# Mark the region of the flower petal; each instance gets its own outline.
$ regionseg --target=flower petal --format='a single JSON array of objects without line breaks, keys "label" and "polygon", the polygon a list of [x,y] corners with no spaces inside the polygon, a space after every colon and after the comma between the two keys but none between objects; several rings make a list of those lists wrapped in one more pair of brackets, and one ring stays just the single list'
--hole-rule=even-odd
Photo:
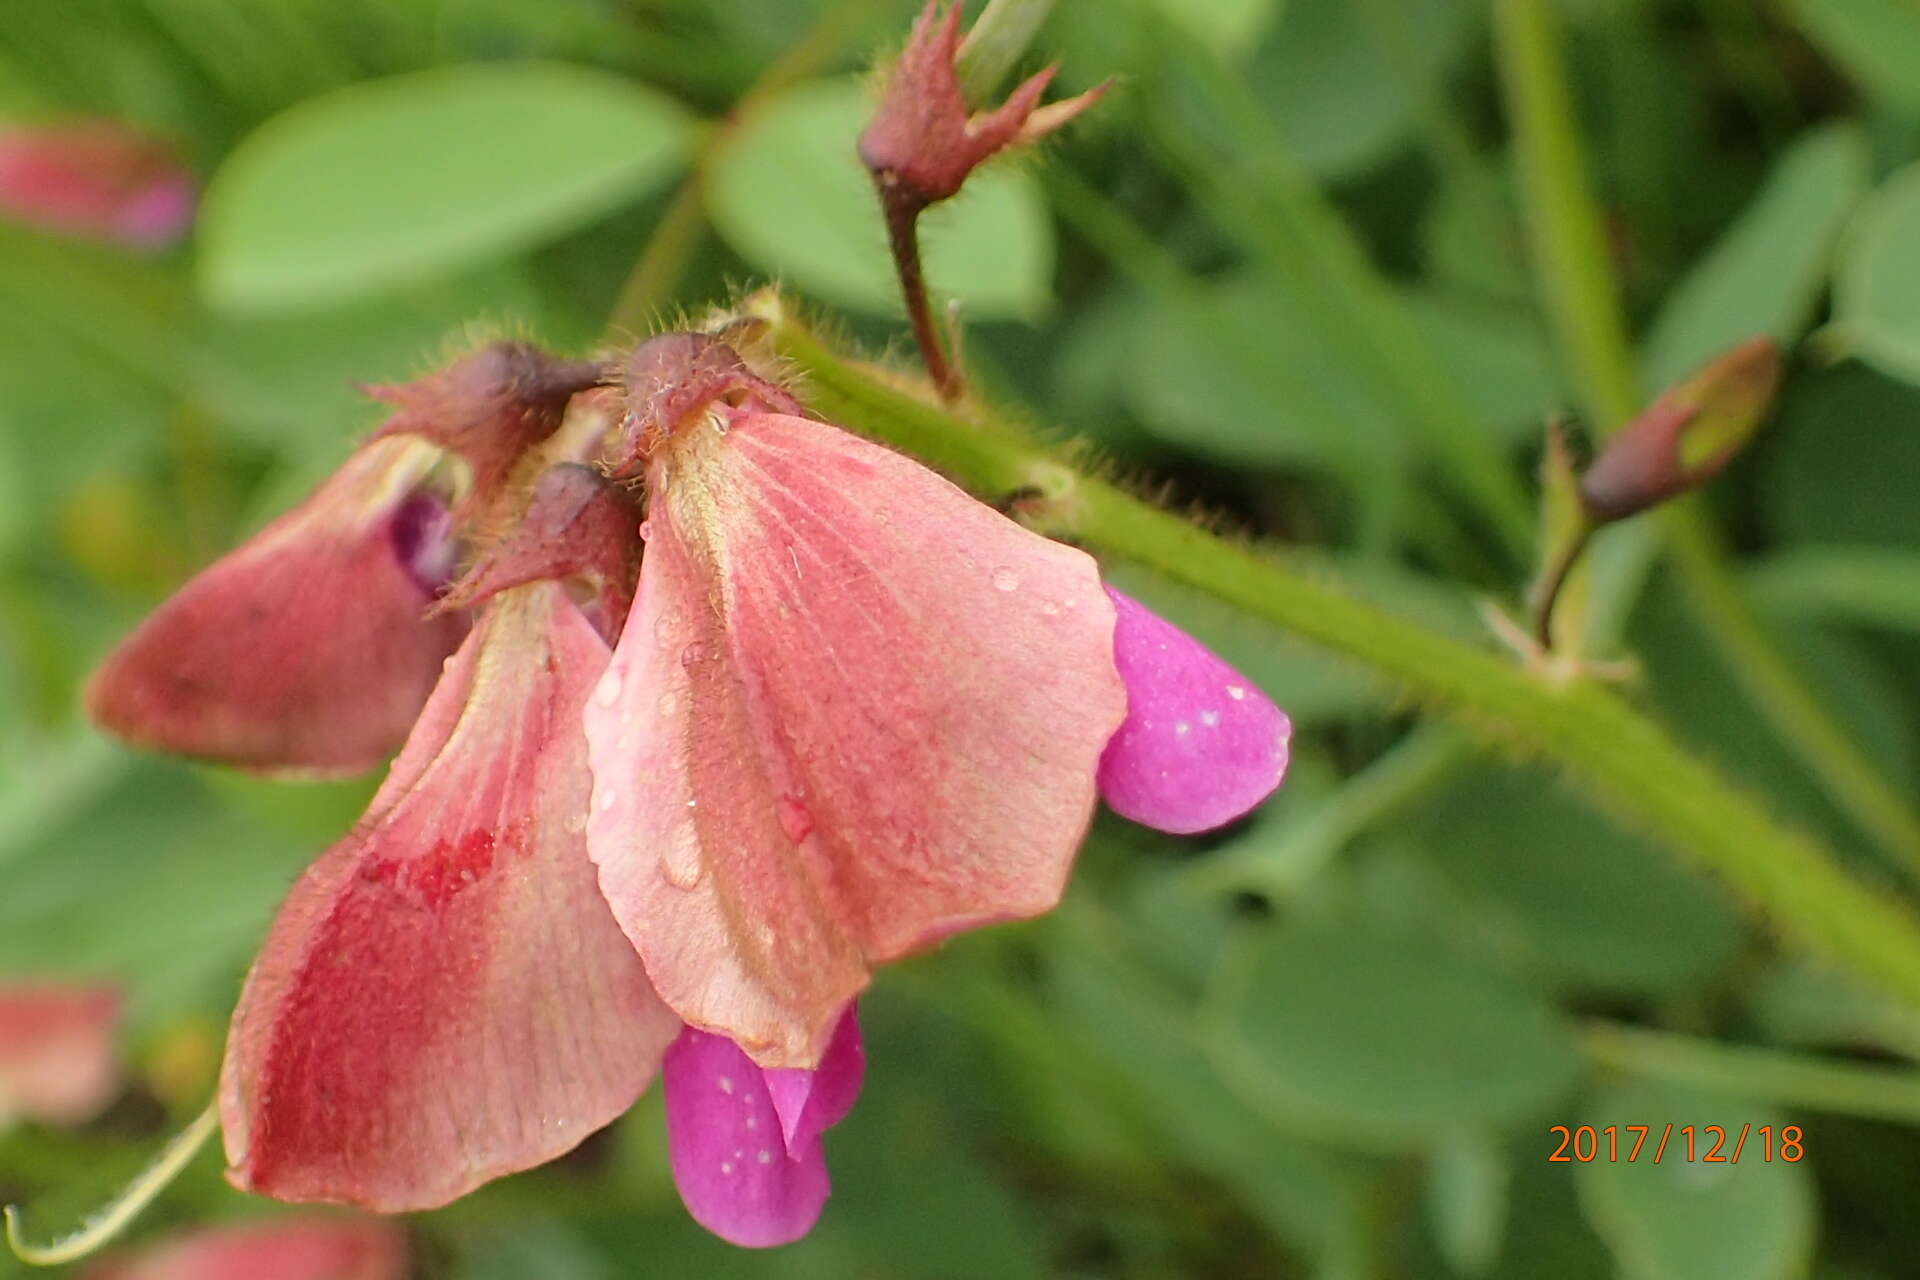
[{"label": "flower petal", "polygon": [[1098,779],[1102,797],[1118,814],[1145,825],[1178,834],[1203,831],[1237,819],[1277,789],[1288,763],[1291,725],[1287,716],[1251,682],[1187,634],[1115,589],[1106,589],[1116,608],[1115,658],[1128,694],[1128,716],[1101,756]]},{"label": "flower petal", "polygon": [[705,420],[688,425],[657,456],[639,598],[586,722],[596,784],[588,837],[604,891],[663,997],[689,1024],[727,1034],[765,1066],[814,1067],[843,1009],[867,983],[869,969],[976,924],[1040,914],[1056,904],[1091,812],[1095,763],[1125,711],[1112,651],[1112,611],[1089,557],[1026,531],[913,461],[821,422],[776,414],[743,414],[724,433]]},{"label": "flower petal", "polygon": [[344,1201],[387,1212],[443,1204],[491,1178],[553,1159],[625,1110],[643,1090],[678,1024],[652,993],[639,962],[598,895],[581,828],[589,788],[578,718],[588,690],[606,662],[606,647],[557,584],[541,583],[500,595],[458,652],[362,825],[320,859],[296,886],[276,920],[236,1011],[222,1082],[222,1117],[234,1184],[282,1199]]},{"label": "flower petal", "polygon": [[440,455],[419,442],[395,439],[371,443],[357,452],[306,501],[188,582],[120,645],[95,674],[86,693],[89,712],[100,725],[143,747],[258,768],[344,774],[372,768],[398,748],[467,625],[462,615],[425,616],[451,564],[443,507],[419,488]]},{"label": "flower petal", "polygon": [[790,1146],[782,1137],[781,1120],[762,1072],[742,1050],[726,1037],[687,1027],[669,1050],[662,1068],[671,1161],[675,1180],[688,1211],[701,1225],[729,1242],[747,1247],[772,1247],[800,1239],[814,1226],[830,1192],[830,1181],[818,1133]]},{"label": "flower petal", "polygon": [[61,1126],[83,1123],[101,1111],[120,1089],[121,1076],[114,1035],[121,1003],[117,989],[108,986],[13,980],[0,983],[0,1131],[16,1116]]},{"label": "flower petal", "polygon": [[396,1224],[349,1218],[304,1218],[295,1216],[209,1228],[175,1237],[131,1256],[111,1259],[85,1273],[85,1280],[402,1280],[407,1273],[406,1235]]},{"label": "flower petal", "polygon": [[762,1069],[789,1150],[796,1149],[845,1118],[856,1102],[864,1081],[865,1055],[856,1012],[851,1005],[842,1016],[817,1069],[787,1068]]}]

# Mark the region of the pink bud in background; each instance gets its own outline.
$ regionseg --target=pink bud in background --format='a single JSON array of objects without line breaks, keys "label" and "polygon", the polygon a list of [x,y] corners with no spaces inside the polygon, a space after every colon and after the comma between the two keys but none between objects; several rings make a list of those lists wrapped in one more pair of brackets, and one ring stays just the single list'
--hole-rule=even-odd
[{"label": "pink bud in background", "polygon": [[18,1118],[58,1125],[74,1125],[94,1118],[120,1090],[121,1076],[115,1043],[115,1028],[121,1007],[117,989],[99,984],[80,985],[48,981],[0,981],[0,1131]]},{"label": "pink bud in background", "polygon": [[408,1273],[405,1233],[395,1224],[360,1218],[290,1216],[196,1230],[122,1257],[108,1259],[84,1273],[84,1280],[402,1280]]},{"label": "pink bud in background", "polygon": [[194,182],[166,146],[119,122],[102,120],[33,127],[17,125],[0,129],[0,216],[50,232],[151,248],[174,243],[185,233],[194,212]]},{"label": "pink bud in background", "polygon": [[95,722],[139,746],[261,769],[335,775],[371,769],[398,748],[468,624],[463,614],[426,615],[453,568],[454,550],[445,504],[425,485],[441,454],[421,442],[394,437],[364,445],[304,502],[186,583],[111,654],[87,686],[86,705]]},{"label": "pink bud in background", "polygon": [[1106,747],[1097,773],[1101,795],[1115,812],[1144,825],[1179,835],[1204,831],[1237,819],[1267,798],[1280,784],[1288,763],[1291,725],[1287,715],[1246,678],[1194,639],[1127,596],[1108,587],[1116,612],[1113,653],[1128,694],[1128,716]]},{"label": "pink bud in background", "polygon": [[842,1016],[817,1069],[762,1069],[728,1038],[688,1027],[668,1051],[662,1070],[671,1158],[677,1186],[692,1217],[726,1241],[748,1247],[772,1247],[803,1238],[816,1222],[831,1189],[820,1135],[847,1115],[859,1095],[866,1062],[856,1015],[851,1007]]}]

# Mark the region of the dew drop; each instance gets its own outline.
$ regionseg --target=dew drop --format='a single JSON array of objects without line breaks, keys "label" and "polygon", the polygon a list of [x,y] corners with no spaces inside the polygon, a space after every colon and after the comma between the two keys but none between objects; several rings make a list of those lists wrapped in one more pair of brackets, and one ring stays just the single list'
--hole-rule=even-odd
[{"label": "dew drop", "polygon": [[669,840],[660,862],[661,874],[668,884],[679,889],[690,890],[699,884],[705,872],[696,835],[690,822]]},{"label": "dew drop", "polygon": [[598,798],[598,808],[604,812],[613,808],[617,802],[616,794],[610,787],[600,792]]},{"label": "dew drop", "polygon": [[1040,608],[1043,615],[1048,616],[1057,616],[1061,611],[1061,606],[1057,603],[1053,601],[1046,601],[1041,604]]},{"label": "dew drop", "polygon": [[875,523],[883,527],[890,525],[892,518],[890,510],[881,506],[873,511],[872,516]]},{"label": "dew drop", "polygon": [[1216,710],[1203,710],[1200,714],[1200,719],[1203,725],[1210,728],[1217,727],[1221,718],[1220,713]]},{"label": "dew drop", "polygon": [[745,1119],[745,1128],[749,1130],[754,1130],[758,1128],[758,1117],[749,1114]]},{"label": "dew drop", "polygon": [[771,1164],[772,1154],[769,1148],[762,1148],[758,1150],[756,1158],[758,1162],[763,1165]]},{"label": "dew drop", "polygon": [[1183,737],[1189,734],[1191,730],[1191,726],[1189,722],[1181,721],[1175,725],[1175,732],[1177,736]]},{"label": "dew drop", "polygon": [[801,843],[813,831],[813,821],[810,812],[798,798],[789,794],[783,794],[777,802],[776,807],[779,822],[787,837],[795,844]]},{"label": "dew drop", "polygon": [[652,531],[652,523],[650,519],[646,519],[640,523],[638,531],[640,538],[644,541],[650,540]]},{"label": "dew drop", "polygon": [[1015,591],[1020,585],[1020,576],[1014,569],[1005,566],[995,567],[991,574],[991,582],[996,589],[1005,592]]},{"label": "dew drop", "polygon": [[1236,685],[1227,686],[1226,691],[1229,697],[1237,701],[1244,700],[1247,695],[1247,691],[1244,687]]},{"label": "dew drop", "polygon": [[662,692],[656,702],[656,713],[662,717],[672,716],[677,707],[677,697],[672,691]]},{"label": "dew drop", "polygon": [[619,700],[623,685],[623,678],[617,670],[609,670],[596,686],[595,699],[601,707],[611,707]]},{"label": "dew drop", "polygon": [[720,1172],[724,1175],[731,1175],[734,1171],[734,1165],[728,1161],[723,1161],[720,1165]]},{"label": "dew drop", "polygon": [[707,660],[711,655],[710,647],[703,641],[696,640],[689,643],[682,649],[680,659],[683,666],[691,668]]},{"label": "dew drop", "polygon": [[735,1089],[735,1084],[733,1080],[730,1076],[723,1075],[718,1078],[717,1084],[722,1093],[730,1095],[734,1093]]}]

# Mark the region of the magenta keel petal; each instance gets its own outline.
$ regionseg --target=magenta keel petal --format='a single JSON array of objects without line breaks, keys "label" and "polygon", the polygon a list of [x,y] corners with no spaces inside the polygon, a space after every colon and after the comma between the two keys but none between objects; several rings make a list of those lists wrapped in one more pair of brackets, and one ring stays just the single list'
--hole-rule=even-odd
[{"label": "magenta keel petal", "polygon": [[1115,659],[1128,695],[1128,716],[1104,749],[1097,776],[1102,796],[1119,815],[1176,835],[1204,831],[1241,817],[1273,792],[1286,772],[1291,725],[1287,716],[1252,683],[1187,634],[1111,587],[1106,590],[1116,606]]},{"label": "magenta keel petal", "polygon": [[789,1149],[796,1149],[844,1119],[856,1102],[864,1080],[865,1054],[855,1008],[850,1005],[840,1020],[817,1069],[769,1068],[762,1070]]},{"label": "magenta keel petal", "polygon": [[667,1051],[662,1069],[673,1176],[689,1213],[703,1226],[728,1242],[746,1247],[770,1247],[789,1243],[804,1237],[818,1219],[831,1187],[818,1133],[788,1149],[779,1114],[762,1070],[730,1039],[688,1027]]}]

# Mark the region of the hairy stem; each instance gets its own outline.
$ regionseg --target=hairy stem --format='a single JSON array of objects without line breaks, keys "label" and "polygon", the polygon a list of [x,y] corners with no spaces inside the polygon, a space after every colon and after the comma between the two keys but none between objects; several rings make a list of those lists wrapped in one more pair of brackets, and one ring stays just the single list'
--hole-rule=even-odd
[{"label": "hairy stem", "polygon": [[951,402],[959,397],[962,385],[958,369],[948,361],[941,345],[926,286],[918,239],[918,218],[926,205],[883,174],[875,173],[875,183],[888,234],[889,246],[910,324],[927,373],[944,400]]},{"label": "hairy stem", "polygon": [[[1641,397],[1599,208],[1592,189],[1553,24],[1545,0],[1497,0],[1494,9],[1503,84],[1519,157],[1519,174],[1538,273],[1551,320],[1587,410],[1604,429],[1616,429],[1636,411]],[[1663,514],[1667,550],[1687,606],[1751,702],[1849,820],[1910,873],[1920,877],[1920,819],[1786,660],[1739,588],[1711,527],[1696,503],[1678,503]],[[1619,614],[1621,601],[1602,601],[1594,608],[1595,615]]]},{"label": "hairy stem", "polygon": [[922,458],[977,492],[995,497],[1035,489],[1049,529],[1208,593],[1389,680],[1485,739],[1552,761],[1577,786],[1615,814],[1715,874],[1786,937],[1830,958],[1907,1004],[1920,1008],[1920,924],[1900,901],[1849,873],[1820,842],[1777,823],[1760,802],[1680,747],[1669,735],[1610,691],[1586,679],[1551,685],[1488,652],[1421,628],[1303,577],[1081,472],[983,412],[963,418],[900,390],[893,379],[839,356],[788,314],[777,298],[762,294],[748,308],[769,322],[773,344],[807,380],[807,396],[829,418]]}]

